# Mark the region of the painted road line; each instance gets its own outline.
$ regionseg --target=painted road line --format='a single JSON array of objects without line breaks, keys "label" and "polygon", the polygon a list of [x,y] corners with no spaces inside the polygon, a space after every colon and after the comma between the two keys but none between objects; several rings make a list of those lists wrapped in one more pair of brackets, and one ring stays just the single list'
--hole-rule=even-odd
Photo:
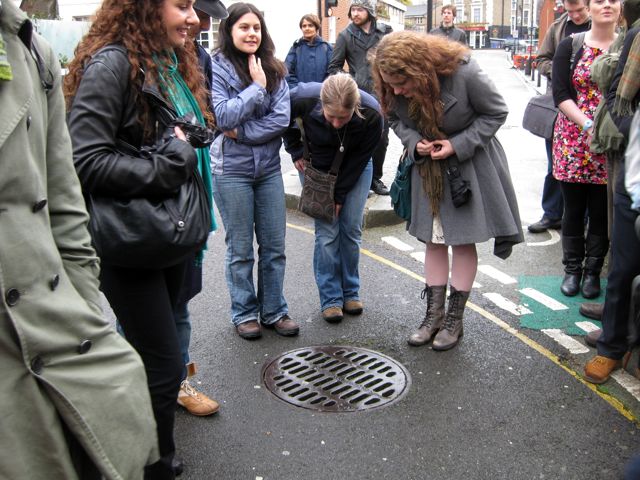
[{"label": "painted road line", "polygon": [[551,229],[547,230],[547,231],[550,235],[551,238],[549,240],[540,242],[527,242],[526,246],[539,247],[540,247],[552,245],[557,243],[560,241],[560,237],[559,233],[555,230]]},{"label": "painted road line", "polygon": [[[597,386],[589,382],[585,381],[582,375],[566,365],[560,358],[551,351],[495,315],[472,302],[468,301],[466,307],[490,321],[548,359],[558,367],[562,369],[587,388],[607,402],[617,411],[628,420],[636,424],[640,424],[638,418],[619,400],[605,391],[599,390]],[[361,253],[375,261],[388,266],[422,283],[425,281],[422,276],[370,251],[365,249],[361,249]],[[287,222],[287,227],[313,235],[314,231],[308,228],[292,224]]]},{"label": "painted road line", "polygon": [[613,378],[624,388],[628,391],[640,402],[640,381],[632,375],[622,369],[612,372],[611,377]]},{"label": "painted road line", "polygon": [[580,328],[587,333],[600,329],[600,327],[589,321],[582,321],[578,322],[575,322],[575,325]]},{"label": "painted road line", "polygon": [[548,308],[555,311],[568,310],[567,306],[533,288],[525,288],[518,291],[523,294],[544,305]]},{"label": "painted road line", "polygon": [[488,276],[493,278],[501,283],[506,285],[511,284],[517,283],[517,280],[510,276],[502,272],[494,267],[490,265],[479,265],[477,270]]},{"label": "painted road line", "polygon": [[399,239],[393,236],[387,236],[381,238],[381,240],[393,247],[401,251],[407,252],[415,249],[413,247],[405,243]]},{"label": "painted road line", "polygon": [[409,255],[417,261],[423,264],[425,263],[425,252],[423,251],[419,251],[421,252],[414,252]]},{"label": "painted road line", "polygon": [[558,329],[542,329],[541,331],[562,346],[567,349],[570,353],[575,354],[589,353],[590,349],[584,345],[563,332],[562,330]]},{"label": "painted road line", "polygon": [[518,316],[525,314],[529,314],[533,312],[524,306],[516,304],[499,294],[494,292],[490,292],[488,293],[484,293],[483,296],[488,299],[496,305],[502,309],[507,311],[512,314]]}]

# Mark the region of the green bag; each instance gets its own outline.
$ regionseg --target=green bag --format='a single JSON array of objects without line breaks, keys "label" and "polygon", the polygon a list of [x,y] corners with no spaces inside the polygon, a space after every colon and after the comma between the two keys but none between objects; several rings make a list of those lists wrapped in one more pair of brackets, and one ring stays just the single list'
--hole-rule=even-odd
[{"label": "green bag", "polygon": [[405,148],[400,158],[395,178],[390,188],[390,195],[392,207],[397,215],[406,221],[410,221],[411,217],[411,171],[414,163]]}]

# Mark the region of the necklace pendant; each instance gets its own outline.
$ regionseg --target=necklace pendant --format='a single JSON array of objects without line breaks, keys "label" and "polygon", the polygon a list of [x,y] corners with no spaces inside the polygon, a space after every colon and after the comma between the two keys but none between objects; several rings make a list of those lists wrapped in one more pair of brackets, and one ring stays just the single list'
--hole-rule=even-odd
[{"label": "necklace pendant", "polygon": [[345,150],[343,145],[340,145],[339,150],[342,154],[344,151]]}]

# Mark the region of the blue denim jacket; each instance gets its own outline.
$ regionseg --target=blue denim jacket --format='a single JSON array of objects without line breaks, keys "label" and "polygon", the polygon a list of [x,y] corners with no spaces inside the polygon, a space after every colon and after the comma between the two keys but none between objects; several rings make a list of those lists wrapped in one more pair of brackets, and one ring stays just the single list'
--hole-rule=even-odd
[{"label": "blue denim jacket", "polygon": [[288,70],[288,74],[286,78],[288,84],[291,89],[295,87],[300,82],[323,82],[328,75],[328,66],[332,56],[333,50],[332,46],[317,35],[312,44],[301,38],[295,41],[288,54],[285,61]]},{"label": "blue denim jacket", "polygon": [[280,159],[281,135],[289,125],[290,111],[289,89],[284,79],[276,91],[270,94],[255,82],[244,87],[232,64],[218,51],[213,56],[212,104],[218,130],[225,131],[237,129],[237,140],[220,134],[211,146],[211,156],[212,174],[217,175],[247,176],[257,178],[280,170]]}]

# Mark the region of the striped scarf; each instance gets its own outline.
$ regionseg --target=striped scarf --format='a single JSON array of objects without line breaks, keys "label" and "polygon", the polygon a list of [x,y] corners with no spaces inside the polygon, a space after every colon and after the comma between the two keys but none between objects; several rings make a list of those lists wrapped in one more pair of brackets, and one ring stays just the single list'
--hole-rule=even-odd
[{"label": "striped scarf", "polygon": [[[0,32],[0,81],[8,81],[12,80],[12,72],[11,67],[8,61],[5,43],[2,37],[2,35]],[[2,4],[0,0],[0,16],[2,13]]]},{"label": "striped scarf", "polygon": [[628,55],[620,82],[617,89],[614,107],[614,112],[621,116],[629,116],[633,115],[636,106],[632,103],[640,88],[640,33],[637,33],[634,39]]},{"label": "striped scarf", "polygon": [[[174,51],[172,50],[161,57],[153,55],[154,61],[158,68],[159,87],[164,95],[171,103],[179,116],[189,113],[194,115],[201,125],[205,125],[205,119],[195,98],[178,70],[178,61]],[[198,170],[202,178],[208,196],[210,200],[211,210],[211,218],[212,224],[210,228],[211,233],[217,229],[213,208],[212,191],[212,180],[209,162],[209,148],[197,148],[196,151],[198,159]],[[204,252],[207,248],[206,243],[204,248],[198,255],[196,259],[196,265],[202,265]]]}]

